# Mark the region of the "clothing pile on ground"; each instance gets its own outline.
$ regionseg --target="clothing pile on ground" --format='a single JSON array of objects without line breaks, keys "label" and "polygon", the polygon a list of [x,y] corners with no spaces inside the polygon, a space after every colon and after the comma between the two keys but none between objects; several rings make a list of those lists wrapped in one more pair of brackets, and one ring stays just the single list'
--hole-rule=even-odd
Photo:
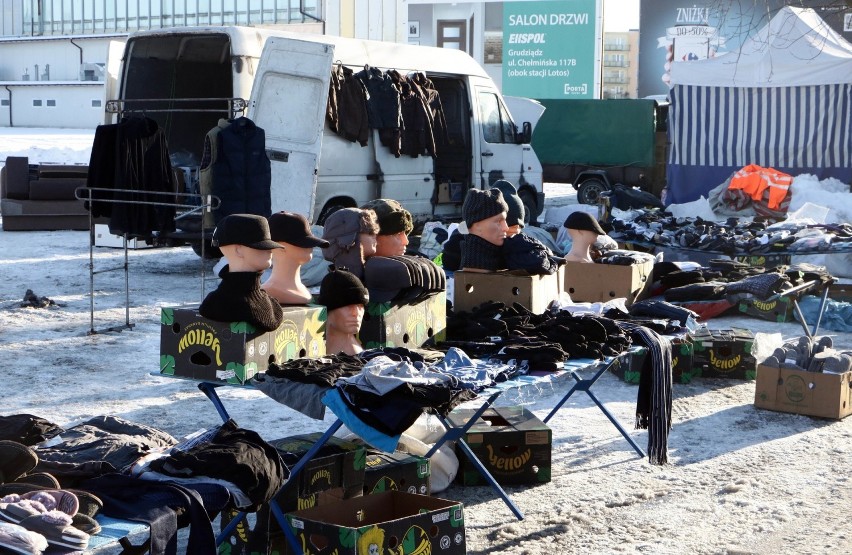
[{"label": "clothing pile on ground", "polygon": [[155,554],[177,554],[177,529],[189,526],[188,553],[214,553],[216,548],[211,520],[229,505],[249,512],[269,501],[283,485],[290,474],[277,452],[255,432],[239,428],[231,421],[181,443],[165,432],[148,426],[109,416],[96,417],[66,430],[35,415],[21,414],[0,417],[0,517],[7,522],[0,527],[0,545],[27,553],[40,553],[48,546],[81,551],[88,547],[90,535],[101,530],[94,517],[100,514],[147,524],[150,529],[150,553]]},{"label": "clothing pile on ground", "polygon": [[731,255],[744,254],[839,252],[852,250],[852,223],[818,224],[794,220],[772,223],[758,219],[748,221],[735,218],[730,218],[724,222],[707,221],[700,218],[676,217],[667,212],[656,210],[633,211],[620,218],[613,218],[611,223],[613,230],[608,234],[619,242],[649,244],[665,247],[684,248]]}]

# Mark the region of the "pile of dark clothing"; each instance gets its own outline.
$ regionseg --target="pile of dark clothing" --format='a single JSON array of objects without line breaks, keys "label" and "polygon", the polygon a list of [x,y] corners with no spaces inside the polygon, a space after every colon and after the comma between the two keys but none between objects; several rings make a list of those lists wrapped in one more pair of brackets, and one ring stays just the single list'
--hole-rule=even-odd
[{"label": "pile of dark clothing", "polygon": [[367,146],[370,129],[378,129],[380,143],[386,147],[397,157],[405,154],[415,158],[421,155],[438,156],[438,146],[447,143],[447,127],[438,91],[430,79],[422,72],[404,76],[395,70],[383,71],[377,68],[367,67],[356,73],[352,69],[336,63],[332,69],[326,115],[330,128],[344,139]]},{"label": "pile of dark clothing", "polygon": [[765,300],[792,287],[813,281],[817,282],[817,290],[829,284],[834,278],[822,267],[805,263],[778,266],[770,270],[760,266],[753,266],[733,260],[723,259],[712,259],[706,267],[690,264],[688,269],[682,267],[686,264],[675,262],[665,262],[657,263],[654,268],[654,275],[659,287],[653,292],[664,295],[665,300],[673,302],[708,301],[724,299],[733,304],[742,299],[750,298]]},{"label": "pile of dark clothing", "polygon": [[[192,553],[212,553],[217,550],[211,520],[227,507],[234,506],[250,511],[267,502],[281,489],[290,474],[277,452],[254,432],[240,428],[230,421],[188,441],[180,442],[167,433],[148,426],[109,416],[99,416],[65,430],[36,416],[22,414],[0,417],[0,442],[17,442],[29,448],[35,464],[30,472],[15,483],[0,486],[16,492],[58,489],[74,493],[90,527],[98,525],[92,517],[102,514],[115,518],[146,523],[150,528],[150,554],[177,554],[177,529],[189,526],[187,549]],[[158,478],[144,479],[138,476],[148,473]],[[40,445],[44,441],[52,438],[52,442]]]},{"label": "pile of dark clothing", "polygon": [[755,218],[752,222],[730,217],[724,222],[707,221],[700,218],[674,217],[671,213],[659,210],[646,210],[631,213],[631,220],[613,219],[611,223],[613,230],[608,234],[619,242],[633,242],[666,247],[683,248],[733,255],[785,253],[841,252],[852,250],[852,224],[847,223],[829,224],[810,224],[791,222],[770,223],[766,220]]}]

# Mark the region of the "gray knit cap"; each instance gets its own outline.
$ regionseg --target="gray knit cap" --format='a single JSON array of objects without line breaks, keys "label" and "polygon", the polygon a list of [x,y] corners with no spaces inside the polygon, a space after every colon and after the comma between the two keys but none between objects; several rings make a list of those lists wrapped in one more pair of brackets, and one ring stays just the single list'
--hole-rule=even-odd
[{"label": "gray knit cap", "polygon": [[524,227],[525,208],[523,202],[518,194],[514,185],[508,181],[504,180],[498,180],[493,185],[494,188],[499,188],[508,206],[507,225],[510,226],[518,225]]},{"label": "gray knit cap", "polygon": [[462,207],[462,216],[468,228],[478,222],[504,212],[508,213],[509,208],[503,197],[502,193],[499,189],[493,188],[487,191],[481,191],[476,189],[472,189],[468,191]]}]

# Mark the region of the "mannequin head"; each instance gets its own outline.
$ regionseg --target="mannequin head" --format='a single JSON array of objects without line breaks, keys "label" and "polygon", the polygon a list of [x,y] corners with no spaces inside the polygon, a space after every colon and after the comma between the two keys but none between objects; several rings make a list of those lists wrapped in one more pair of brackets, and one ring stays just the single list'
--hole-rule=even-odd
[{"label": "mannequin head", "polygon": [[379,226],[375,255],[387,257],[404,255],[409,242],[408,235],[413,229],[413,222],[410,212],[404,209],[400,203],[392,199],[376,199],[365,204],[361,208],[373,210],[376,215]]},{"label": "mannequin head", "polygon": [[261,272],[270,267],[272,255],[271,251],[282,248],[279,244],[271,240],[269,227],[266,218],[251,214],[232,214],[223,218],[214,230],[212,244],[219,247],[227,261],[230,272]]},{"label": "mannequin head", "polygon": [[566,229],[572,241],[571,250],[565,255],[565,259],[569,261],[580,262],[593,262],[591,257],[590,248],[596,241],[599,235],[606,235],[595,218],[589,214],[581,211],[577,211],[569,215],[563,225]]},{"label": "mannequin head", "polygon": [[369,293],[360,280],[353,273],[332,267],[332,269],[321,282],[318,300],[319,304],[325,305],[328,311],[326,323],[326,349],[328,353],[335,354],[341,352],[352,355],[359,353],[363,350],[358,336],[365,309],[365,305],[369,300]]},{"label": "mannequin head", "polygon": [[300,275],[300,267],[312,259],[313,247],[328,247],[328,242],[313,235],[306,218],[298,214],[287,212],[280,212],[270,216],[268,220],[272,239],[282,247],[273,251],[272,264],[272,275],[260,286],[282,304],[307,304],[312,297],[309,291],[302,283]]},{"label": "mannequin head", "polygon": [[371,210],[364,210],[356,208],[343,208],[332,214],[325,221],[323,236],[329,243],[328,247],[323,249],[324,258],[339,268],[346,268],[360,278],[363,274],[363,265],[366,258],[375,254],[375,243],[379,228],[375,213]]},{"label": "mannequin head", "polygon": [[500,190],[508,207],[507,218],[507,227],[508,225],[507,237],[512,237],[518,234],[524,226],[525,210],[523,202],[517,192],[516,188],[509,182],[505,180],[499,180],[494,183],[493,187]]},{"label": "mannequin head", "polygon": [[470,234],[477,236],[494,245],[501,246],[505,240],[508,229],[507,221],[508,207],[499,189],[493,188],[487,191],[482,191],[474,189],[468,191],[462,209],[462,214]]}]

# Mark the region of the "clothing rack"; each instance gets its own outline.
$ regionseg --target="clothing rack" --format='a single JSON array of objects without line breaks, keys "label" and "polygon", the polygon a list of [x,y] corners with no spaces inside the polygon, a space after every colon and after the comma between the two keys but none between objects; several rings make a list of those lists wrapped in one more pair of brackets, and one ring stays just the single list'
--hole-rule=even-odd
[{"label": "clothing rack", "polygon": [[[227,109],[229,119],[233,119],[246,111],[248,103],[245,99],[239,98],[177,98],[149,99],[115,99],[106,101],[105,112],[109,114],[117,114],[121,116],[128,114],[166,113],[175,112],[221,112]],[[202,108],[192,107],[192,105],[206,102],[225,102],[225,108]]]},{"label": "clothing rack", "polygon": [[[75,190],[75,198],[88,202],[89,210],[89,243],[90,329],[86,335],[91,335],[134,328],[135,324],[130,322],[128,234],[123,233],[124,263],[120,266],[95,270],[94,262],[95,226],[91,208],[93,202],[113,204],[131,204],[151,206],[172,207],[182,211],[174,217],[176,221],[195,213],[210,212],[219,207],[220,200],[217,196],[192,193],[179,193],[156,191],[144,191],[145,195],[167,199],[183,198],[189,201],[198,201],[198,204],[191,204],[172,202],[122,200],[93,198],[93,192],[108,193],[122,193],[139,194],[140,190],[85,187],[80,187]],[[117,270],[124,270],[125,308],[125,323],[96,330],[94,326],[94,275]],[[200,237],[201,244],[200,261],[200,302],[205,298],[205,269],[204,264],[207,235],[202,213]],[[179,237],[179,234],[166,233],[158,236],[165,239]]]}]

